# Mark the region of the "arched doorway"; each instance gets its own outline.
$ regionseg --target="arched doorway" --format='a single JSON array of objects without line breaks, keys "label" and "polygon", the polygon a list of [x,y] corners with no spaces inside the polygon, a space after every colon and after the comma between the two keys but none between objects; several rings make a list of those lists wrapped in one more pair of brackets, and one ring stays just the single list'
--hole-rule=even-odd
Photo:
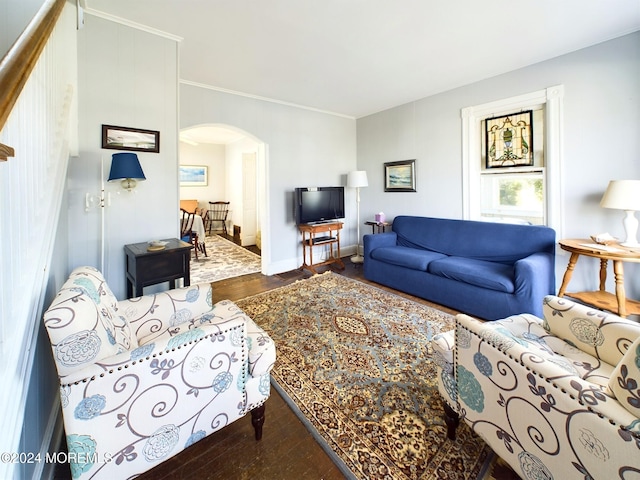
[{"label": "arched doorway", "polygon": [[269,232],[269,208],[267,191],[268,177],[268,149],[266,144],[248,132],[233,126],[221,124],[202,124],[181,129],[179,147],[180,165],[206,165],[208,169],[208,181],[205,187],[180,187],[180,198],[192,197],[202,199],[200,203],[211,201],[229,201],[231,209],[228,225],[229,233],[239,235],[241,246],[257,245],[261,253],[261,270],[264,275],[267,271],[270,257]]}]

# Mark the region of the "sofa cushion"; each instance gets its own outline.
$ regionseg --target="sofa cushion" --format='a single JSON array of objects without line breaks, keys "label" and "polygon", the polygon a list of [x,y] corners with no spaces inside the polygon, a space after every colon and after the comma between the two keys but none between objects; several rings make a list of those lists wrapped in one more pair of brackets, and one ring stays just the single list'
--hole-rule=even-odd
[{"label": "sofa cushion", "polygon": [[555,230],[542,226],[505,224],[477,221],[408,216],[395,216],[392,228],[397,235],[399,245],[430,250],[448,255],[511,264],[534,253],[545,252],[552,254],[555,252]]},{"label": "sofa cushion", "polygon": [[616,367],[611,376],[608,385],[610,390],[623,407],[640,419],[640,336],[635,341],[629,348]]},{"label": "sofa cushion", "polygon": [[371,253],[371,257],[377,260],[396,265],[416,270],[427,271],[428,264],[435,260],[446,258],[446,256],[442,254],[425,250],[401,246],[394,246],[390,247],[381,247],[374,249]]},{"label": "sofa cushion", "polygon": [[493,290],[509,293],[513,293],[515,289],[514,282],[514,272],[513,267],[508,265],[480,260],[460,257],[446,257],[441,259],[435,260],[429,264],[428,269],[429,273],[458,281]]},{"label": "sofa cushion", "polygon": [[581,350],[613,366],[617,365],[631,344],[640,336],[640,325],[630,320],[624,319],[614,314],[605,312],[586,305],[576,303],[550,294],[544,298],[543,310],[546,330],[574,345]]},{"label": "sofa cushion", "polygon": [[44,315],[44,322],[51,341],[53,352],[59,375],[64,376],[95,362],[138,346],[137,340],[132,333],[128,322],[117,310],[118,303],[101,273],[93,267],[80,267],[73,271],[54,299],[51,305]]}]

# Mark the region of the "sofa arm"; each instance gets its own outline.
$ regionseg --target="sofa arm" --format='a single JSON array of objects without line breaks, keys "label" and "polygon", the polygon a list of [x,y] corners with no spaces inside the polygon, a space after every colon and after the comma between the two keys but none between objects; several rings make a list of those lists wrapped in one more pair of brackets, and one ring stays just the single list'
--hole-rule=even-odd
[{"label": "sofa arm", "polygon": [[542,301],[545,296],[555,292],[555,272],[554,255],[542,252],[538,252],[530,255],[515,262],[514,266],[515,282],[515,294],[532,300],[532,304],[535,305],[535,311],[527,312],[542,318]]},{"label": "sofa arm", "polygon": [[139,342],[146,342],[181,324],[189,322],[193,323],[196,319],[200,319],[204,316],[211,314],[213,308],[212,299],[212,288],[210,283],[203,283],[175,289],[118,302],[118,312],[125,317]]},{"label": "sofa arm", "polygon": [[[85,370],[84,378],[61,377],[61,399],[72,470],[75,478],[86,472],[88,478],[131,478],[177,453],[189,445],[241,417],[245,412],[245,387],[247,376],[245,363],[247,342],[237,340],[245,337],[245,322],[241,316],[235,316],[222,323],[200,326],[175,336],[167,334],[154,343],[134,349],[125,363],[122,353],[107,363],[120,365],[107,369],[98,364]],[[96,456],[81,455],[71,458],[71,453],[92,451]]]},{"label": "sofa arm", "polygon": [[370,257],[371,252],[375,249],[380,247],[391,246],[395,246],[397,243],[397,234],[394,232],[385,232],[387,233],[373,234],[368,234],[363,236],[364,252],[365,257]]}]

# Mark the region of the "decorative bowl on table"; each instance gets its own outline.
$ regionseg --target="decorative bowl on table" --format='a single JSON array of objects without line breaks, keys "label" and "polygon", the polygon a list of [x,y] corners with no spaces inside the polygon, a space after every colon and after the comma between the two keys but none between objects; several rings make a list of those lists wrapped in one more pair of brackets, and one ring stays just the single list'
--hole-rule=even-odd
[{"label": "decorative bowl on table", "polygon": [[147,248],[148,251],[154,251],[163,250],[168,242],[164,241],[156,240],[152,240],[148,242],[149,246]]}]

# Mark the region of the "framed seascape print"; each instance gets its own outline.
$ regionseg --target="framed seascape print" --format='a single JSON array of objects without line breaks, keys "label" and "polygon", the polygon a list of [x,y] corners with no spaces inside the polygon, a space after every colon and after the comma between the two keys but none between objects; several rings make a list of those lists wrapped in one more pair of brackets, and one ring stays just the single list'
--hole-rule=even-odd
[{"label": "framed seascape print", "polygon": [[179,174],[180,186],[207,186],[208,182],[208,166],[195,166],[179,165]]},{"label": "framed seascape print", "polygon": [[532,110],[485,119],[486,163],[486,168],[498,168],[524,166],[533,166],[533,143]]},{"label": "framed seascape print", "polygon": [[156,131],[123,127],[108,125],[102,125],[102,148],[109,149],[139,151],[154,153],[159,153],[159,142],[160,132]]},{"label": "framed seascape print", "polygon": [[390,162],[384,163],[385,192],[416,192],[415,167],[415,159],[409,160]]}]

